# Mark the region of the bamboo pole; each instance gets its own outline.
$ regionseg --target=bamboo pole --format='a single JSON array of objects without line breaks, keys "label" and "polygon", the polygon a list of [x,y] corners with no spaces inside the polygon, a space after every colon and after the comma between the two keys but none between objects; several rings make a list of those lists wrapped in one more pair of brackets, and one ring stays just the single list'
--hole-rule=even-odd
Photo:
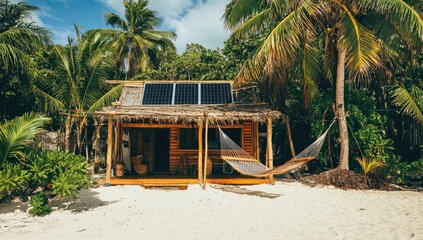
[{"label": "bamboo pole", "polygon": [[198,178],[200,186],[202,185],[202,166],[203,144],[203,120],[200,121],[198,128]]},{"label": "bamboo pole", "polygon": [[[272,119],[269,117],[268,116],[267,123],[267,154],[266,159],[267,167],[270,167],[268,168],[273,169],[273,155],[272,136]],[[269,175],[269,179],[271,184],[274,184],[274,179],[273,175]]]},{"label": "bamboo pole", "polygon": [[107,147],[107,151],[106,170],[106,181],[105,186],[110,186],[111,174],[112,155],[113,139],[113,115],[109,114],[108,119],[108,128]]},{"label": "bamboo pole", "polygon": [[207,171],[208,163],[208,124],[209,120],[206,115],[205,130],[205,149],[204,166],[204,174],[203,189],[206,190]]}]

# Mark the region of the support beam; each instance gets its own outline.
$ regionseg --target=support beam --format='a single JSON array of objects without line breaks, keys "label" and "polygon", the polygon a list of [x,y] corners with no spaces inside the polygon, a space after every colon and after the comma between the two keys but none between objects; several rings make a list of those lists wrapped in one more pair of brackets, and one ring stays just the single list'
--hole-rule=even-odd
[{"label": "support beam", "polygon": [[113,145],[113,115],[109,114],[108,119],[108,129],[107,134],[108,132],[107,143],[107,151],[106,170],[106,179],[105,186],[109,186],[110,185],[111,175],[112,153]]},{"label": "support beam", "polygon": [[208,123],[209,121],[206,115],[205,128],[205,149],[204,166],[204,170],[203,175],[204,173],[203,189],[206,190],[207,171],[208,163]]},{"label": "support beam", "polygon": [[[268,116],[267,123],[267,138],[266,157],[266,164],[268,168],[273,169],[273,155],[272,136],[272,119],[269,117]],[[269,175],[269,179],[271,184],[274,184],[274,179],[273,175]]]},{"label": "support beam", "polygon": [[202,119],[198,127],[198,180],[201,187],[202,183],[203,177],[202,174],[202,166],[203,144],[203,125],[204,123]]}]

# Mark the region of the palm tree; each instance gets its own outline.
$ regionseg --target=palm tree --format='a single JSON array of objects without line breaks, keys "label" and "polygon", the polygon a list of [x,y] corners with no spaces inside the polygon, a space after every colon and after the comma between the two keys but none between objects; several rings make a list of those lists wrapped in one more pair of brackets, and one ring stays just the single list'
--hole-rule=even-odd
[{"label": "palm tree", "polygon": [[155,30],[154,28],[160,24],[161,19],[156,16],[156,12],[151,10],[147,6],[149,0],[124,0],[123,2],[125,9],[125,17],[123,18],[114,13],[108,12],[105,13],[105,22],[116,29],[99,29],[102,33],[112,37],[115,41],[113,45],[115,47],[117,54],[118,66],[121,70],[126,71],[127,79],[148,69],[157,56],[157,52],[167,48],[176,49],[172,42],[176,37],[175,32]]},{"label": "palm tree", "polygon": [[[420,13],[402,0],[354,0],[346,1],[334,0],[330,1],[322,0],[281,0],[265,1],[232,0],[227,7],[223,17],[228,28],[233,29],[233,37],[239,38],[252,34],[262,33],[270,30],[262,44],[254,55],[254,61],[248,61],[237,77],[239,82],[253,79],[266,78],[288,81],[283,74],[291,68],[298,69],[296,77],[302,79],[304,92],[315,89],[316,83],[323,73],[328,78],[335,75],[336,110],[339,123],[341,146],[338,169],[348,169],[348,157],[349,153],[348,144],[348,135],[345,110],[344,91],[345,82],[352,84],[369,79],[375,69],[382,65],[381,54],[381,49],[388,49],[405,42],[409,48],[420,46],[423,39],[423,24]],[[365,25],[370,18],[378,23],[377,28],[371,30]],[[335,69],[332,74],[331,68]],[[418,51],[422,49],[417,47]]]},{"label": "palm tree", "polygon": [[16,160],[21,161],[25,155],[24,156],[23,150],[27,145],[31,143],[37,134],[41,132],[43,126],[49,122],[50,122],[50,118],[48,118],[42,115],[34,113],[29,113],[22,116],[6,122],[0,125],[0,166],[4,163],[8,161],[14,161]]},{"label": "palm tree", "polygon": [[26,72],[30,59],[28,53],[30,53],[35,49],[49,43],[49,32],[45,29],[28,22],[32,12],[38,9],[37,7],[22,2],[14,4],[7,0],[2,0],[0,3],[0,72],[2,76],[1,89],[0,88],[2,107],[2,118],[5,118],[6,96],[6,88],[10,72],[14,70],[21,72]]},{"label": "palm tree", "polygon": [[32,12],[39,9],[35,6],[20,2],[14,5],[7,0],[2,0],[0,3],[0,65],[3,70],[18,69],[24,69],[28,66],[29,56],[27,55],[32,49],[43,46],[49,42],[49,34],[47,30],[26,21],[30,17]]},{"label": "palm tree", "polygon": [[66,142],[65,150],[69,153],[69,139],[71,130],[74,124],[76,124],[77,144],[78,151],[81,147],[81,140],[82,132],[87,123],[87,115],[99,109],[117,98],[120,94],[121,86],[117,86],[109,90],[105,83],[105,81],[111,68],[113,56],[108,49],[110,45],[110,41],[97,32],[91,32],[84,36],[79,32],[79,27],[75,24],[76,36],[76,40],[69,37],[67,45],[63,47],[59,46],[54,46],[56,52],[60,60],[60,69],[58,69],[60,77],[55,85],[51,86],[41,86],[36,88],[36,92],[45,99],[45,103],[50,110],[59,110],[67,117],[65,126]]}]

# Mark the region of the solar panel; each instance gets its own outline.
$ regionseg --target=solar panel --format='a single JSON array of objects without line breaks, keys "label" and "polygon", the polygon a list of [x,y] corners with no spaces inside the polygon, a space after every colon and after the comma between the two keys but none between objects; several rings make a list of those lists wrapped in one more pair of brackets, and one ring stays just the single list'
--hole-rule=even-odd
[{"label": "solar panel", "polygon": [[201,86],[201,104],[225,104],[232,103],[232,93],[230,83],[202,83]]},{"label": "solar panel", "polygon": [[[182,83],[146,83],[144,89],[144,93],[142,101],[142,105],[171,105],[194,104],[226,104],[233,103],[231,86],[229,82],[227,83],[189,83],[186,82]],[[127,94],[133,95],[133,93],[128,92]],[[131,97],[132,100],[136,97]],[[133,102],[132,105],[136,105]]]},{"label": "solar panel", "polygon": [[184,104],[198,104],[198,84],[186,83],[176,83],[175,87],[176,87],[175,91],[174,102],[175,105]]},{"label": "solar panel", "polygon": [[143,101],[143,105],[171,105],[172,103],[173,91],[173,83],[147,83],[145,85]]}]

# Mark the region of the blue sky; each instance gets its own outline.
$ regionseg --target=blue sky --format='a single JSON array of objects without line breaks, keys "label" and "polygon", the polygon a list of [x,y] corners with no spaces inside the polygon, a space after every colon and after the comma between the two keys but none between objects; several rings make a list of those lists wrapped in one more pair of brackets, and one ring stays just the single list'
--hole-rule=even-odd
[{"label": "blue sky", "polygon": [[[149,7],[157,12],[159,17],[163,19],[161,29],[176,31],[178,38],[174,41],[179,53],[183,52],[187,43],[199,43],[208,48],[215,49],[218,47],[223,47],[223,42],[229,37],[229,32],[224,29],[222,21],[220,19],[223,13],[225,7],[229,0],[149,0]],[[115,12],[122,16],[124,11],[122,0],[25,0],[29,3],[37,6],[41,9],[35,13],[32,20],[42,26],[50,30],[53,34],[54,42],[62,44],[66,43],[68,35],[74,35],[73,24],[76,23],[81,26],[83,31],[98,28],[103,28],[107,27],[104,21],[103,15],[105,11]],[[12,0],[12,2],[17,2],[20,0]]]}]

